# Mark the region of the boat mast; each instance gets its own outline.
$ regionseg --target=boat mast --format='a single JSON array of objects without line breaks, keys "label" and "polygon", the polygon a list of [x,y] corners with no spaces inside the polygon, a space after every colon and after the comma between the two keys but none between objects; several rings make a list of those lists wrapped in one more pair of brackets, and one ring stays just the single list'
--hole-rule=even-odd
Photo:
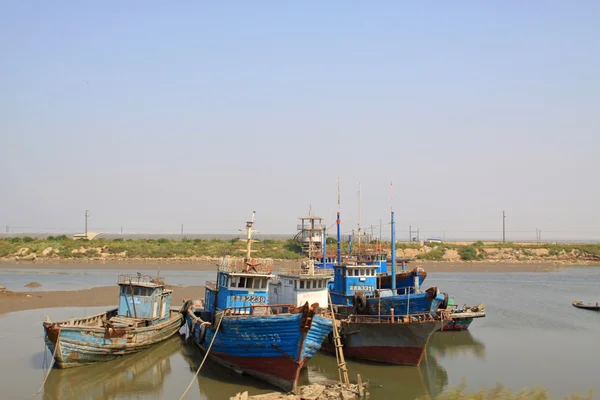
[{"label": "boat mast", "polygon": [[361,245],[361,232],[362,212],[362,204],[361,185],[359,181],[358,195],[359,199],[359,209],[358,230],[358,242],[357,259],[360,255]]},{"label": "boat mast", "polygon": [[247,238],[246,255],[244,261],[245,262],[246,262],[250,261],[251,257],[251,252],[254,250],[251,250],[251,243],[256,241],[251,239],[252,235],[252,233],[257,232],[259,231],[252,229],[254,222],[255,215],[255,211],[253,211],[252,217],[251,221],[247,221],[246,224],[246,228],[244,229],[240,229],[240,231],[245,231],[247,234]]},{"label": "boat mast", "polygon": [[395,231],[395,224],[393,206],[392,187],[392,183],[390,183],[391,210],[391,247],[392,271],[391,288],[393,293],[396,294],[396,254]]},{"label": "boat mast", "polygon": [[338,207],[336,225],[337,223],[337,264],[341,266],[341,230],[340,209],[340,180],[338,176]]}]

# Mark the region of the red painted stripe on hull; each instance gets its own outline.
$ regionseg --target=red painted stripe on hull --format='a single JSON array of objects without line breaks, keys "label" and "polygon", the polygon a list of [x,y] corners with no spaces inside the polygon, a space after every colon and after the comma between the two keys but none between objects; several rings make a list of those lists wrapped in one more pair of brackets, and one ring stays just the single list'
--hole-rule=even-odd
[{"label": "red painted stripe on hull", "polygon": [[240,370],[276,386],[286,391],[291,391],[295,389],[297,384],[300,372],[306,361],[306,357],[299,364],[290,359],[283,357],[234,357],[221,353],[211,351],[209,355],[212,359],[229,368]]}]

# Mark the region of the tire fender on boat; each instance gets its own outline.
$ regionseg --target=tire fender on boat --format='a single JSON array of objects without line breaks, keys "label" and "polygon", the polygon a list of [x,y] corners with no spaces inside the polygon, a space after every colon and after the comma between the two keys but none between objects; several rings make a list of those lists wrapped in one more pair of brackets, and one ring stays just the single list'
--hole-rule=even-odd
[{"label": "tire fender on boat", "polygon": [[355,295],[353,301],[356,313],[358,314],[362,314],[366,312],[367,308],[367,300],[365,295],[363,294],[359,294],[361,295]]}]

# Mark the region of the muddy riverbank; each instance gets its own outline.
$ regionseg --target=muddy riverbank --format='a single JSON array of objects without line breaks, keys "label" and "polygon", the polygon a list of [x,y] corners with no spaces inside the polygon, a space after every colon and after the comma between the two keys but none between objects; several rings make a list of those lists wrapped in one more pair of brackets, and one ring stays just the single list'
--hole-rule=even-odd
[{"label": "muddy riverbank", "polygon": [[[107,306],[116,306],[118,299],[118,286],[111,286],[80,290],[37,292],[16,292],[8,290],[0,290],[0,314],[11,312],[44,308],[67,307],[84,307]],[[187,287],[171,287],[173,291],[172,302],[172,307],[178,307],[182,304],[184,299],[195,299],[204,296],[204,286],[189,286]]]}]

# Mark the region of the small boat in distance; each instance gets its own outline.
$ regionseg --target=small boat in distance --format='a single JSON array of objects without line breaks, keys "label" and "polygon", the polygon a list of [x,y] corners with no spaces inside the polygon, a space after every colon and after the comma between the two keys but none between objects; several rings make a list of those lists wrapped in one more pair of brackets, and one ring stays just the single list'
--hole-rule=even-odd
[{"label": "small boat in distance", "polygon": [[[461,309],[452,303],[448,305],[445,310],[449,312],[450,319],[443,320],[441,331],[458,331],[467,330],[475,318],[482,318],[486,317],[485,307],[485,303],[470,307],[465,305]],[[448,302],[452,302],[452,299]]]},{"label": "small boat in distance", "polygon": [[573,306],[578,308],[596,311],[600,311],[600,303],[598,302],[597,301],[595,305],[590,303],[586,304],[585,304],[581,301],[576,300],[572,302]]},{"label": "small boat in distance", "polygon": [[171,290],[166,288],[164,281],[158,278],[137,273],[137,275],[119,275],[117,284],[119,285],[119,307],[106,312],[88,317],[57,321],[46,320],[43,324],[46,344],[56,361],[55,366],[59,368],[73,367],[111,360],[129,354],[136,353],[165,340],[177,333],[183,324],[183,317],[179,312],[170,310]]}]

